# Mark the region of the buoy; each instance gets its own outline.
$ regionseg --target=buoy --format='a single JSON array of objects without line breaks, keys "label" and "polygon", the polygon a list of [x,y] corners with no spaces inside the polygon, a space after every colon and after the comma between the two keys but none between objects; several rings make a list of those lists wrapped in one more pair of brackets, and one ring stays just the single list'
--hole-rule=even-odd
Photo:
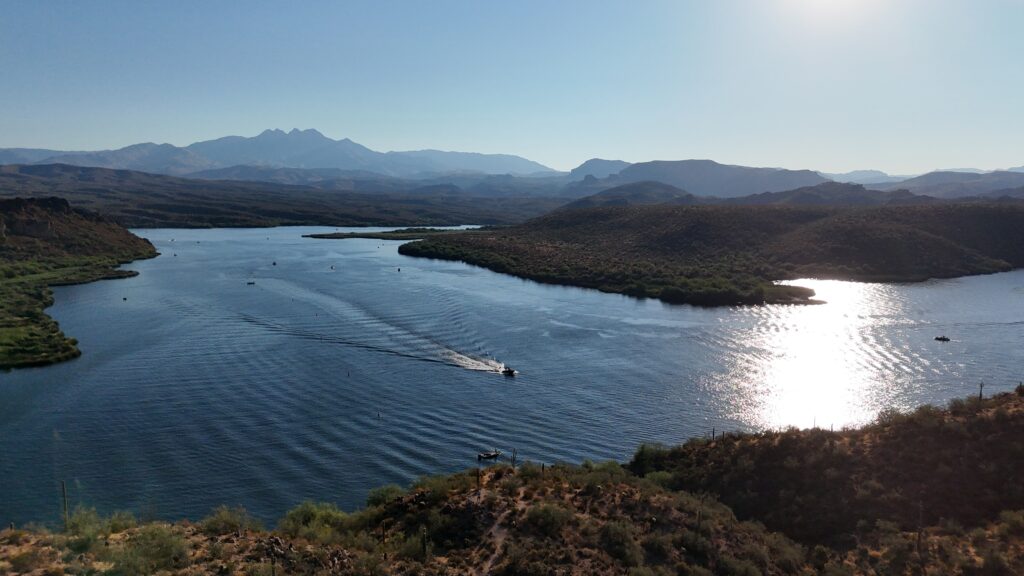
[{"label": "buoy", "polygon": [[276,266],[276,261],[275,261],[271,264],[274,266]]}]

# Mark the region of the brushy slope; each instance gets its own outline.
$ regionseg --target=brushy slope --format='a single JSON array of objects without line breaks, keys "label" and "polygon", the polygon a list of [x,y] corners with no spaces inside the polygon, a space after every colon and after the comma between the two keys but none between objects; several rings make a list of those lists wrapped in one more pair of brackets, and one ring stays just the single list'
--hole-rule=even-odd
[{"label": "brushy slope", "polygon": [[835,433],[809,430],[764,434],[728,434],[723,438],[693,440],[677,448],[642,447],[629,465],[584,463],[580,466],[499,465],[445,476],[423,478],[407,489],[389,485],[371,492],[365,508],[348,514],[330,504],[306,502],[289,511],[269,533],[242,510],[221,507],[199,523],[138,523],[125,512],[104,519],[88,508],[79,508],[59,534],[37,529],[0,531],[0,572],[43,574],[499,574],[506,575],[595,574],[736,576],[925,574],[1010,575],[1024,571],[1024,514],[1018,482],[1023,470],[1024,385],[1016,392],[982,400],[954,401],[947,410],[926,407],[909,414],[884,413],[874,425]]},{"label": "brushy slope", "polygon": [[727,434],[713,440],[696,440],[675,448],[641,447],[628,467],[639,476],[657,472],[672,488],[715,493],[742,517],[754,518],[801,541],[811,543],[847,544],[860,530],[872,529],[878,521],[890,522],[905,531],[946,521],[974,528],[998,517],[1003,510],[1024,508],[1024,485],[1019,481],[1024,470],[1024,385],[1017,392],[982,400],[977,397],[953,401],[945,411],[927,405],[910,414],[883,413],[874,424],[858,429],[834,432],[818,429],[733,435]]},{"label": "brushy slope", "polygon": [[47,364],[75,357],[80,354],[75,340],[66,337],[53,319],[44,314],[44,309],[52,303],[52,294],[48,286],[88,282],[100,279],[130,276],[131,272],[115,269],[116,265],[136,259],[156,256],[156,251],[150,243],[92,213],[73,210],[64,199],[50,198],[0,200],[0,368],[20,367]]},{"label": "brushy slope", "polygon": [[482,224],[504,224],[520,222],[557,207],[561,202],[544,198],[480,198],[459,194],[390,191],[382,184],[372,183],[370,192],[355,192],[259,182],[197,180],[132,171],[58,165],[0,165],[0,197],[46,197],[55,195],[68,199],[76,206],[92,210],[123,226],[134,227],[247,227],[287,225],[384,226]]},{"label": "brushy slope", "polygon": [[514,227],[434,237],[399,247],[405,255],[458,260],[542,282],[574,285],[679,303],[721,305],[783,302],[810,298],[810,293],[775,285],[771,281],[808,277],[879,281],[910,281],[1003,271],[1024,266],[1024,206],[1016,204],[971,203],[857,208],[775,206],[638,206],[559,211]]}]

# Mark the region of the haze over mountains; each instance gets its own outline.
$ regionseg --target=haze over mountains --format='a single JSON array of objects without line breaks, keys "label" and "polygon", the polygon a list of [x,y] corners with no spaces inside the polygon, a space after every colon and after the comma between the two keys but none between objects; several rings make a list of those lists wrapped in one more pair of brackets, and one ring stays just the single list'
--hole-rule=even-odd
[{"label": "haze over mountains", "polygon": [[555,172],[544,165],[517,156],[501,154],[487,154],[426,150],[402,152],[377,152],[348,139],[334,140],[313,129],[303,130],[294,129],[288,132],[280,130],[267,130],[254,137],[230,136],[179,147],[168,144],[142,143],[115,150],[88,152],[66,152],[36,149],[0,149],[0,163],[58,163],[74,165],[136,170],[169,175],[186,175],[205,170],[242,165],[299,168],[331,168],[345,170],[362,170],[388,176],[408,177],[425,174],[453,172],[471,172],[526,175]]},{"label": "haze over mountains", "polygon": [[[65,151],[23,148],[0,149],[0,164],[45,165],[53,164],[126,170],[204,180],[244,181],[306,187],[326,191],[434,195],[507,198],[560,198],[575,200],[615,189],[611,194],[590,200],[599,205],[611,203],[644,204],[661,197],[674,204],[689,196],[702,202],[733,199],[803,190],[801,194],[762,197],[758,202],[872,204],[909,201],[904,197],[869,192],[893,193],[902,190],[920,196],[950,199],[969,197],[1024,197],[1024,166],[1000,171],[946,170],[913,177],[897,176],[876,170],[860,170],[839,174],[814,171],[728,165],[709,160],[652,161],[635,163],[599,158],[590,159],[568,172],[555,171],[535,161],[514,155],[430,150],[380,153],[347,138],[334,140],[313,129],[284,131],[273,129],[252,137],[230,136],[179,147],[168,144],[141,143],[115,150],[93,151]],[[805,190],[833,182],[863,186],[867,188],[825,188],[809,193]]]}]

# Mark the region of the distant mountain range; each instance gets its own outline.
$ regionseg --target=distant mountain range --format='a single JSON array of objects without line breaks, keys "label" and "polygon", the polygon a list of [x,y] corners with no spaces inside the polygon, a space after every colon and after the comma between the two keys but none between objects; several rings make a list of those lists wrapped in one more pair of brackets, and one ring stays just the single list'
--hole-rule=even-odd
[{"label": "distant mountain range", "polygon": [[611,188],[566,204],[562,209],[577,209],[610,206],[625,206],[667,204],[695,204],[701,202],[697,197],[669,184],[653,181],[645,181],[627,184]]},{"label": "distant mountain range", "polygon": [[[889,191],[869,190],[862,185],[827,181],[816,185],[779,192],[767,192],[739,197],[726,198],[706,196],[696,196],[676,187],[656,181],[644,181],[617,186],[571,202],[560,208],[564,210],[614,206],[667,205],[761,205],[786,206],[870,206],[928,204],[942,201],[932,197],[916,195],[904,190]],[[1006,196],[1015,196],[1015,191],[1006,191]]]},{"label": "distant mountain range", "polygon": [[755,168],[720,164],[710,160],[683,160],[679,161],[656,161],[632,164],[610,178],[617,183],[652,181],[666,183],[698,196],[736,197],[765,192],[783,191],[822,183],[828,180],[812,170],[792,170],[769,168]]},{"label": "distant mountain range", "polygon": [[230,136],[179,147],[168,144],[142,143],[115,150],[80,152],[16,148],[0,150],[0,164],[61,164],[135,170],[159,174],[188,175],[198,172],[241,165],[309,169],[329,169],[365,171],[387,176],[405,177],[456,172],[527,175],[555,173],[551,168],[519,156],[426,150],[399,152],[377,152],[348,139],[334,140],[315,130],[293,130],[286,132],[279,130],[267,130],[254,137]]},{"label": "distant mountain range", "polygon": [[844,173],[828,173],[818,172],[824,177],[837,182],[869,185],[902,181],[911,176],[894,176],[878,170],[857,170]]},{"label": "distant mountain range", "polygon": [[[594,157],[568,172],[559,172],[531,160],[514,155],[430,150],[380,153],[348,139],[334,140],[315,130],[267,130],[254,137],[230,136],[179,147],[168,144],[141,143],[115,150],[93,151],[68,151],[22,148],[0,149],[0,164],[37,165],[57,164],[126,170],[207,180],[230,180],[302,186],[323,190],[368,193],[404,193],[443,185],[451,193],[479,197],[516,197],[580,199],[631,183],[641,183],[650,200],[668,192],[651,188],[653,182],[672,187],[697,198],[742,198],[755,195],[793,191],[831,182],[860,185],[887,193],[905,189],[917,196],[944,198],[1017,195],[1024,184],[1024,166],[989,173],[974,169],[944,170],[913,177],[891,175],[877,169],[835,173],[728,165],[708,160],[655,161],[635,163]],[[621,191],[590,201],[604,203],[622,201]],[[881,201],[866,190],[860,193],[866,203]],[[765,202],[776,202],[780,199],[766,196]]]},{"label": "distant mountain range", "polygon": [[619,160],[608,160],[595,158],[586,161],[579,166],[570,171],[570,176],[572,180],[581,180],[589,176],[596,178],[604,178],[617,174],[632,164]]},{"label": "distant mountain range", "polygon": [[903,189],[918,194],[924,194],[941,198],[953,198],[984,195],[996,191],[1024,186],[1024,172],[1008,171],[1000,171],[984,173],[937,171],[903,181],[876,186],[880,189],[885,190]]}]

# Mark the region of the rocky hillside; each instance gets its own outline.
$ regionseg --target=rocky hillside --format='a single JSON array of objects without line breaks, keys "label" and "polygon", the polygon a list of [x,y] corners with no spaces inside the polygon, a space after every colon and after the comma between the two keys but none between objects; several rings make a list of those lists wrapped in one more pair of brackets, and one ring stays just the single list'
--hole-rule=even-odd
[{"label": "rocky hillside", "polygon": [[306,502],[289,511],[270,532],[240,509],[219,508],[198,523],[139,523],[127,512],[102,518],[89,508],[79,508],[60,531],[8,529],[0,532],[0,574],[178,574],[182,575],[401,574],[545,575],[549,574],[749,576],[804,575],[1013,575],[1024,571],[1024,521],[1020,488],[1024,389],[1014,393],[951,403],[948,409],[924,408],[910,414],[885,414],[865,429],[833,432],[810,430],[754,434],[734,433],[694,440],[676,448],[642,447],[627,466],[612,463],[572,465],[500,464],[453,475],[423,478],[407,489],[390,485],[371,491],[365,509],[347,513],[330,504]]},{"label": "rocky hillside", "polygon": [[152,257],[157,253],[150,243],[93,213],[73,209],[66,200],[58,198],[20,199],[0,200],[0,368],[5,368],[45,364],[74,357],[79,354],[75,340],[67,338],[43,311],[53,300],[48,286],[130,276],[131,272],[116,269],[116,265],[136,259]]},{"label": "rocky hillside", "polygon": [[1024,266],[1024,205],[1017,203],[967,203],[856,208],[797,206],[627,206],[558,211],[515,227],[438,236],[399,247],[402,254],[463,261],[538,281],[581,286],[680,303],[725,305],[791,301],[811,296],[772,284],[776,280],[813,277],[876,281],[910,281],[1003,271]]}]

